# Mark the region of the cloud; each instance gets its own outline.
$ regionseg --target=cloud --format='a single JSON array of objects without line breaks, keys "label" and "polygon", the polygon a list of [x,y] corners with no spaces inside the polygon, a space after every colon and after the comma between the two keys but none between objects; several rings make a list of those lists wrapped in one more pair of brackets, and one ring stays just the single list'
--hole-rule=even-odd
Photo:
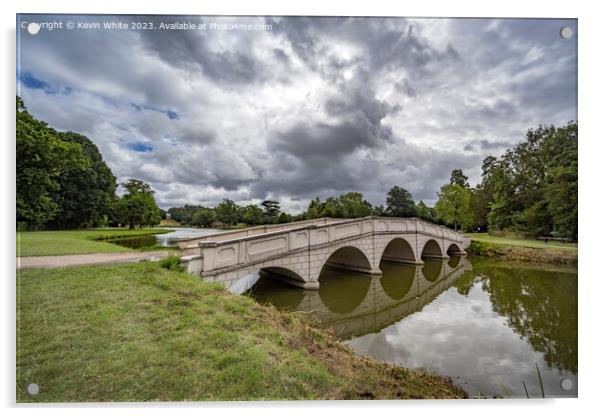
[{"label": "cloud", "polygon": [[433,204],[438,188],[449,179],[451,169],[462,168],[472,183],[479,183],[481,159],[490,154],[498,155],[522,138],[527,129],[542,124],[560,125],[576,118],[576,39],[564,40],[557,34],[561,26],[576,28],[575,20],[451,19],[156,16],[85,16],[28,16],[29,20],[42,19],[168,23],[174,22],[268,24],[272,30],[152,30],[42,31],[34,37],[24,33],[18,36],[20,63],[17,79],[19,92],[31,112],[57,129],[82,132],[93,140],[120,181],[134,177],[150,182],[162,207],[191,203],[213,205],[226,197],[242,203],[259,202],[265,198],[279,199],[287,210],[302,211],[310,199],[359,190],[372,204],[383,204],[387,190],[396,185],[407,188],[415,198]]}]

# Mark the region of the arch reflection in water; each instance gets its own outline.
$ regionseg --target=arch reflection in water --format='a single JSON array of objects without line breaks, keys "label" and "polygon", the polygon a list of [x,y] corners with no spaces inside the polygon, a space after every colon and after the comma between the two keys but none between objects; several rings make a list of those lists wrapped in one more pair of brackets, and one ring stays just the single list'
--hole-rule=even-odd
[{"label": "arch reflection in water", "polygon": [[462,256],[454,255],[452,256],[451,256],[447,263],[448,267],[452,268],[456,268],[459,265],[461,257]]},{"label": "arch reflection in water", "polygon": [[441,260],[429,259],[425,259],[424,262],[425,263],[422,268],[422,272],[426,280],[433,282],[439,279],[442,275],[443,266],[444,262]]},{"label": "arch reflection in water", "polygon": [[368,276],[358,273],[347,272],[335,268],[331,268],[327,264],[322,271],[319,278],[320,284],[318,293],[321,300],[328,310],[335,313],[343,314],[352,312],[361,304],[369,290],[372,279]]},{"label": "arch reflection in water", "polygon": [[303,289],[294,288],[289,284],[279,279],[279,276],[273,276],[270,272],[260,271],[260,277],[252,288],[245,292],[254,298],[259,302],[265,304],[271,304],[280,309],[292,310],[296,310],[305,295]]},{"label": "arch reflection in water", "polygon": [[[283,286],[260,284],[252,295],[261,302],[270,302],[282,308],[311,312],[326,325],[332,327],[341,339],[372,333],[400,320],[406,316],[419,310],[452,285],[455,281],[471,264],[463,257],[456,268],[451,268],[439,261],[439,275],[435,277],[436,283],[426,279],[420,266],[405,265],[394,263],[382,262],[383,276],[379,279],[362,274],[343,271],[326,267],[321,274],[319,291],[304,290]],[[288,292],[301,294],[302,300],[286,294]],[[287,300],[287,296],[291,297],[289,305],[282,305]]]},{"label": "arch reflection in water", "polygon": [[402,264],[394,262],[382,261],[380,266],[383,274],[380,280],[380,284],[385,292],[391,299],[398,300],[402,300],[408,293],[414,281],[418,268],[414,265],[406,264]]}]

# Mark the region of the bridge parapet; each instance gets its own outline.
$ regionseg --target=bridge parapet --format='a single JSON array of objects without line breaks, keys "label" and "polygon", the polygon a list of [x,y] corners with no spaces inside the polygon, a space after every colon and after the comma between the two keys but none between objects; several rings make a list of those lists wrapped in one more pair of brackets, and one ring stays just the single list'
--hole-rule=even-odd
[{"label": "bridge parapet", "polygon": [[[233,271],[258,265],[285,268],[293,271],[293,276],[301,276],[305,284],[312,281],[315,287],[322,266],[327,261],[332,250],[342,246],[348,242],[364,254],[369,264],[365,269],[370,273],[378,272],[378,264],[385,246],[394,236],[404,236],[411,241],[413,251],[418,254],[427,241],[435,239],[440,246],[443,258],[450,244],[456,244],[461,252],[465,245],[464,236],[459,232],[415,218],[371,217],[345,220],[326,218],[272,226],[256,227],[179,241],[178,244],[188,265],[189,270],[204,276],[214,276],[220,273],[229,273],[230,277]],[[419,253],[415,262],[419,263]]]}]

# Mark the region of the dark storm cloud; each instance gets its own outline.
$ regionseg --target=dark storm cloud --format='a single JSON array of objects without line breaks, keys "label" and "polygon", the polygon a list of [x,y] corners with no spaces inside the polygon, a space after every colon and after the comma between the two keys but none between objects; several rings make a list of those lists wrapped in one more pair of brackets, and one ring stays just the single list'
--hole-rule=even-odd
[{"label": "dark storm cloud", "polygon": [[20,92],[32,113],[59,129],[81,131],[94,140],[120,181],[131,176],[150,182],[162,207],[189,202],[211,205],[226,197],[247,203],[269,197],[283,200],[284,208],[304,209],[309,199],[360,190],[372,204],[383,204],[386,193],[394,184],[407,188],[416,199],[432,203],[440,186],[449,180],[450,170],[462,168],[474,186],[479,179],[481,159],[491,153],[499,154],[522,138],[528,128],[551,123],[559,125],[576,118],[576,39],[564,40],[557,34],[561,26],[568,25],[577,33],[574,20],[403,19],[399,18],[208,17],[148,16],[136,17],[62,16],[66,19],[92,21],[103,19],[160,23],[187,22],[269,23],[273,28],[269,32],[201,31],[56,31],[20,36]]},{"label": "dark storm cloud", "polygon": [[[217,48],[211,48],[211,37],[215,34],[200,30],[170,30],[166,31],[141,31],[141,38],[146,46],[152,51],[157,53],[166,64],[185,67],[192,71],[200,71],[214,81],[226,84],[244,84],[267,81],[269,77],[264,69],[265,65],[256,58],[250,48],[251,44],[244,35],[236,39],[233,49]],[[154,16],[149,19],[156,25],[183,22],[209,25],[219,19],[214,18]]]}]

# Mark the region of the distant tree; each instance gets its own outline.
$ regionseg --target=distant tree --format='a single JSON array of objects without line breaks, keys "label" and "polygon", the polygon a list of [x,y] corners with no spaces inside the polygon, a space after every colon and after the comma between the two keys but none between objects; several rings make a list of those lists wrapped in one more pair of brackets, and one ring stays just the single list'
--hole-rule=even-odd
[{"label": "distant tree", "polygon": [[410,193],[402,187],[395,186],[388,191],[386,202],[387,202],[386,215],[394,217],[414,217],[416,214],[416,208],[415,203]]},{"label": "distant tree", "polygon": [[291,222],[292,220],[292,216],[283,212],[281,212],[278,218],[278,223],[284,223]]},{"label": "distant tree", "polygon": [[241,218],[243,222],[249,225],[259,225],[265,223],[265,217],[264,210],[260,209],[257,205],[251,204],[240,208],[240,212]]},{"label": "distant tree", "polygon": [[372,215],[377,216],[384,216],[386,215],[386,211],[383,205],[377,205],[379,206],[374,206],[372,209]]},{"label": "distant tree", "polygon": [[372,209],[371,205],[363,198],[363,194],[358,192],[350,192],[336,197],[335,201],[337,216],[343,218],[359,218],[371,215]]},{"label": "distant tree", "polygon": [[149,185],[140,180],[132,179],[127,182],[122,183],[121,186],[126,189],[123,196],[117,200],[116,214],[123,222],[128,224],[130,229],[140,226],[153,226],[159,224],[161,220],[161,214],[153,196],[154,192]]},{"label": "distant tree", "polygon": [[222,200],[222,201],[215,209],[216,220],[224,224],[229,225],[234,225],[238,223],[240,219],[239,207],[231,200],[226,198]]},{"label": "distant tree", "polygon": [[167,211],[166,211],[163,209],[159,209],[161,218],[163,220],[167,219]]},{"label": "distant tree", "polygon": [[185,225],[188,224],[192,224],[194,214],[199,210],[204,208],[203,206],[187,204],[181,207],[174,207],[167,209],[171,219]]},{"label": "distant tree", "polygon": [[439,198],[435,205],[434,209],[437,216],[448,224],[453,224],[455,231],[460,226],[466,228],[471,225],[471,213],[469,208],[470,198],[470,191],[464,187],[457,183],[450,183],[441,187],[438,197]]},{"label": "distant tree", "polygon": [[216,220],[215,210],[214,209],[201,207],[195,211],[192,217],[191,224],[198,227],[211,227]]},{"label": "distant tree", "polygon": [[455,184],[457,184],[465,188],[469,188],[470,187],[468,183],[468,177],[464,175],[461,169],[454,169],[451,174],[450,183]]},{"label": "distant tree", "polygon": [[429,207],[421,200],[416,206],[416,215],[420,218],[426,221],[433,222],[435,219],[434,210],[430,207]]},{"label": "distant tree", "polygon": [[280,206],[278,201],[272,200],[265,200],[261,203],[261,207],[262,206],[266,216],[271,220],[277,218],[281,211],[280,210]]}]

